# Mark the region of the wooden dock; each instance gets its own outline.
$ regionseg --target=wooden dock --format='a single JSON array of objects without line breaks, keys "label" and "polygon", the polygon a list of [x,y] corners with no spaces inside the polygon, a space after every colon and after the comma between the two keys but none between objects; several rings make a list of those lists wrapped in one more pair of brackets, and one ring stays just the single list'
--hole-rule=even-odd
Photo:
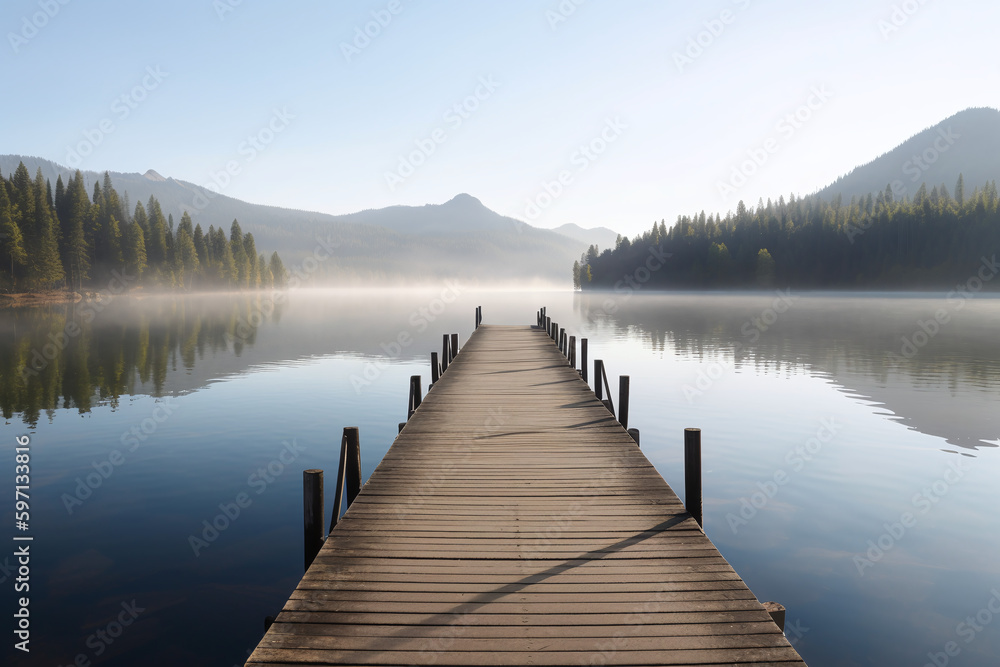
[{"label": "wooden dock", "polygon": [[480,326],[428,394],[334,530],[246,665],[805,665],[756,598],[723,557],[632,440],[540,327]]}]

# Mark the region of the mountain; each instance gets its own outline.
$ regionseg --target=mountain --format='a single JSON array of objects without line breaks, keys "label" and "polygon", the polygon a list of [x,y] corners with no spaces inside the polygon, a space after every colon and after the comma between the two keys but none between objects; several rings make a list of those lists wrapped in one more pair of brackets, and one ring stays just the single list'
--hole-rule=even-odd
[{"label": "mountain", "polygon": [[573,223],[567,223],[552,230],[570,238],[576,239],[582,243],[598,245],[599,249],[614,248],[616,244],[618,233],[605,227],[585,228],[579,226]]},{"label": "mountain", "polygon": [[923,183],[930,189],[943,183],[953,196],[959,174],[963,175],[967,194],[990,181],[1000,181],[1000,111],[992,108],[969,108],[915,135],[894,149],[872,161],[855,169],[818,193],[822,198],[831,199],[839,194],[847,201],[852,197],[882,191],[890,184],[897,199],[907,196],[912,199]]},{"label": "mountain", "polygon": [[[292,272],[322,245],[336,245],[332,260],[305,263],[310,282],[364,284],[406,281],[434,282],[451,277],[477,283],[508,281],[571,284],[570,266],[593,242],[608,248],[617,234],[603,228],[585,231],[573,224],[567,233],[541,229],[494,212],[471,195],[461,194],[440,205],[395,206],[338,216],[279,207],[251,204],[178,179],[165,177],[150,168],[145,174],[111,172],[112,185],[123,195],[127,193],[132,207],[154,195],[166,214],[172,214],[176,223],[185,210],[205,229],[212,225],[228,230],[233,219],[238,219],[244,232],[252,232],[260,251],[278,251]],[[0,171],[6,178],[22,160],[32,175],[39,167],[53,185],[60,175],[66,182],[74,171],[42,158],[0,154]],[[83,172],[88,193],[103,179],[103,173]]]}]

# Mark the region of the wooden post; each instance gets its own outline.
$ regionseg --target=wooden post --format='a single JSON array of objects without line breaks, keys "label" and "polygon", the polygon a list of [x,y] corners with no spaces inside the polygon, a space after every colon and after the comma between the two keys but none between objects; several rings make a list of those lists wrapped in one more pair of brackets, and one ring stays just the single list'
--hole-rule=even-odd
[{"label": "wooden post", "polygon": [[595,394],[598,400],[603,400],[603,384],[602,380],[603,366],[603,361],[595,358],[594,363],[594,374],[595,384],[594,388]]},{"label": "wooden post", "polygon": [[324,487],[323,470],[317,469],[303,470],[304,532],[304,568],[308,570],[323,544],[324,514]]},{"label": "wooden post", "polygon": [[431,352],[431,384],[436,383],[440,378],[440,369],[438,357],[438,352]]},{"label": "wooden post", "polygon": [[361,487],[361,457],[359,435],[359,431],[357,427],[349,427],[344,430],[347,446],[345,488],[348,509],[360,491]]},{"label": "wooden post", "polygon": [[585,383],[589,383],[588,376],[588,338],[581,338],[581,360],[582,378]]},{"label": "wooden post", "polygon": [[640,433],[638,429],[632,428],[627,430],[628,433],[636,443],[638,447],[640,444]]},{"label": "wooden post", "polygon": [[265,635],[275,621],[275,616],[265,616],[264,623],[264,629]]},{"label": "wooden post", "polygon": [[451,335],[451,350],[450,350],[452,361],[458,355],[459,351],[459,336],[456,332]]},{"label": "wooden post", "polygon": [[565,355],[567,350],[567,340],[565,328],[560,328],[559,335],[559,348],[561,352]]},{"label": "wooden post", "polygon": [[398,433],[401,433],[406,424],[406,422],[399,422],[398,425]]},{"label": "wooden post", "polygon": [[338,468],[335,487],[336,489],[334,499],[333,511],[329,531],[332,535],[334,529],[338,522],[341,514],[344,486],[345,474],[347,462],[347,429],[345,428],[342,437]]},{"label": "wooden post", "polygon": [[421,375],[415,375],[410,377],[409,398],[408,404],[407,421],[411,418],[416,409],[420,406],[422,397],[421,380]]},{"label": "wooden post", "polygon": [[699,526],[703,525],[702,479],[701,464],[701,430],[697,428],[686,428],[684,432],[685,464],[685,489],[686,493],[685,504],[687,509],[695,519]]},{"label": "wooden post", "polygon": [[571,367],[576,368],[576,336],[569,336],[569,354],[568,356]]},{"label": "wooden post", "polygon": [[614,416],[614,412],[613,405],[610,399],[605,399],[601,401],[609,412],[610,412],[612,416]]},{"label": "wooden post", "polygon": [[618,418],[623,428],[628,429],[629,403],[629,393],[630,376],[626,375],[620,376],[619,391]]},{"label": "wooden post", "polygon": [[441,359],[441,369],[442,375],[447,369],[450,358],[449,352],[450,346],[450,336],[447,334],[443,334],[442,352]]},{"label": "wooden post", "polygon": [[551,338],[551,329],[552,325],[550,316],[545,316],[545,327],[546,331]]},{"label": "wooden post", "polygon": [[770,614],[771,618],[782,632],[784,631],[786,612],[786,608],[779,603],[770,601],[762,603],[764,608]]}]

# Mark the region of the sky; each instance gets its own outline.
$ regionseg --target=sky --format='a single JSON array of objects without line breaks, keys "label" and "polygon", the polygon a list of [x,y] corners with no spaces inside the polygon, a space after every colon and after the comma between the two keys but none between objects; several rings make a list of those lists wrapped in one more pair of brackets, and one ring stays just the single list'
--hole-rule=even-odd
[{"label": "sky", "polygon": [[499,213],[548,228],[571,222],[585,227],[606,226],[630,235],[682,214],[735,210],[737,202],[809,194],[968,106],[1000,107],[1000,76],[994,44],[1000,5],[979,0],[844,0],[834,3],[769,0],[651,1],[570,0],[255,2],[248,0],[175,0],[165,3],[64,0],[5,0],[0,9],[0,73],[4,86],[0,152],[36,156],[89,171],[157,172],[251,202],[339,214],[387,206],[441,203],[464,191]]}]

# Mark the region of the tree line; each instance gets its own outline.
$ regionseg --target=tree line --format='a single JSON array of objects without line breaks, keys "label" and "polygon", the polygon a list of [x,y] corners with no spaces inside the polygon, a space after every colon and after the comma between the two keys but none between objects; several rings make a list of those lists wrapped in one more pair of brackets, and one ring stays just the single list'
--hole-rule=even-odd
[{"label": "tree line", "polygon": [[244,234],[235,218],[228,233],[211,225],[206,233],[185,210],[176,226],[172,214],[165,216],[158,201],[152,195],[145,205],[139,201],[132,210],[126,193],[122,198],[113,187],[109,173],[104,174],[103,183],[96,183],[89,197],[79,169],[65,184],[60,174],[54,189],[39,167],[33,180],[23,162],[8,179],[0,176],[0,281],[10,292],[62,288],[81,290],[88,288],[104,289],[115,279],[126,289],[145,287],[185,289],[240,289],[283,288],[288,275],[278,254],[258,254],[252,233]]},{"label": "tree line", "polygon": [[[654,289],[717,288],[778,285],[811,288],[953,288],[975,276],[985,260],[991,262],[1000,244],[1000,200],[994,181],[967,194],[962,175],[951,192],[944,183],[929,190],[924,183],[913,198],[896,199],[891,188],[844,202],[840,196],[828,201],[816,195],[762,202],[750,209],[740,200],[736,211],[723,215],[680,216],[670,229],[661,221],[633,239],[619,236],[615,248],[602,250],[593,245],[573,266],[574,286],[579,289],[617,289],[641,287]],[[667,259],[647,263],[652,252]]]}]

